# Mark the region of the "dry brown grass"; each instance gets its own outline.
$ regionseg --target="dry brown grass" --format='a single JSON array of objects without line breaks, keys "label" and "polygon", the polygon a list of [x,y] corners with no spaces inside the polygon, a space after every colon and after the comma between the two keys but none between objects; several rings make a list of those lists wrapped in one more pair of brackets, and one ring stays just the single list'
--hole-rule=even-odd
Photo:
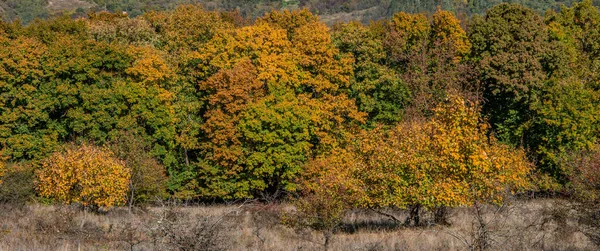
[{"label": "dry brown grass", "polygon": [[[19,207],[5,205],[0,207],[0,250],[247,250],[323,250],[323,236],[317,232],[306,230],[294,230],[280,224],[279,215],[283,210],[292,210],[289,206],[276,204],[250,204],[246,204],[186,207],[167,205],[138,210],[131,214],[124,208],[116,209],[104,214],[85,213],[75,207],[31,205]],[[518,201],[502,208],[487,206],[481,209],[481,219],[485,222],[491,250],[598,250],[598,231],[597,212],[582,209],[567,201],[555,199],[539,199],[530,201]],[[422,227],[403,227],[376,213],[369,211],[356,210],[348,213],[329,246],[329,250],[469,250],[475,241],[480,226],[472,208],[449,209],[449,226],[434,226],[431,213],[422,216],[425,223]],[[407,212],[399,210],[387,210],[400,219],[407,217]]]}]

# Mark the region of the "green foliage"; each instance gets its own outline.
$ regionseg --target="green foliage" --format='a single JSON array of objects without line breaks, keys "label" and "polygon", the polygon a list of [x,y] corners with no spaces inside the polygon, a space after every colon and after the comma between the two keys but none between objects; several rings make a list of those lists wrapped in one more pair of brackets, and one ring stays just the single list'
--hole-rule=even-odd
[{"label": "green foliage", "polygon": [[336,58],[337,51],[332,44],[326,27],[307,11],[285,11],[270,14],[259,20],[256,25],[225,32],[214,37],[203,50],[206,68],[218,69],[217,73],[201,84],[201,88],[207,93],[205,121],[202,128],[207,140],[203,146],[205,159],[200,164],[199,182],[207,187],[202,189],[201,195],[214,197],[237,198],[252,197],[257,191],[295,190],[294,179],[310,156],[326,150],[344,140],[346,126],[363,121],[363,114],[357,111],[353,101],[344,94],[339,92],[339,88],[348,86],[350,71],[349,61],[344,58]]},{"label": "green foliage", "polygon": [[[523,167],[520,159],[502,159],[495,162],[482,157],[477,164],[461,162],[461,158],[479,158],[478,150],[523,156],[520,152],[495,141],[523,148],[544,174],[569,184],[564,154],[591,150],[599,135],[600,47],[600,12],[590,0],[541,15],[535,11],[544,6],[555,6],[553,1],[543,2],[534,10],[515,4],[501,4],[470,20],[462,13],[490,1],[445,2],[431,14],[385,13],[392,18],[365,25],[358,22],[340,23],[330,29],[308,10],[270,12],[252,22],[242,15],[254,15],[265,9],[214,12],[197,5],[170,5],[182,1],[102,1],[100,8],[144,12],[115,14],[107,12],[88,13],[86,18],[74,20],[65,15],[27,24],[0,22],[0,145],[11,162],[40,163],[67,142],[92,142],[96,145],[111,144],[116,154],[132,168],[130,204],[164,196],[165,188],[175,199],[248,198],[267,192],[307,190],[306,199],[321,203],[341,190],[355,196],[336,198],[363,206],[454,206],[472,203],[465,193],[471,188],[463,183],[478,183],[463,176],[476,177],[508,162]],[[348,182],[332,186],[319,182],[323,192],[310,188],[297,177],[330,177],[351,170]],[[351,11],[384,3],[345,1],[340,10]],[[333,8],[340,1],[299,1],[299,5],[314,8]],[[386,1],[391,6],[416,9],[415,2]],[[339,208],[336,203],[306,210],[309,216],[325,208]],[[468,100],[483,100],[462,106],[455,100],[456,93]],[[244,5],[278,5],[282,2],[244,1]],[[337,212],[315,221],[335,222]],[[480,194],[487,201],[497,190],[488,189]],[[230,1],[215,3],[210,8],[236,4]],[[337,163],[345,169],[330,168],[329,163]],[[390,173],[394,180],[382,178],[381,173]],[[421,7],[434,8],[426,0]],[[6,173],[11,173],[13,165],[8,163]],[[353,179],[362,171],[364,179]],[[481,121],[490,120],[491,129]],[[484,105],[481,111],[470,106]]]},{"label": "green foliage", "polygon": [[165,167],[159,163],[159,161],[149,154],[150,150],[150,144],[140,137],[130,132],[124,132],[119,134],[115,140],[111,143],[110,148],[115,154],[116,157],[124,161],[125,166],[131,171],[131,175],[129,187],[128,204],[132,206],[166,198],[166,187],[168,179],[165,172]]},{"label": "green foliage", "polygon": [[549,26],[551,37],[560,42],[567,48],[570,61],[570,67],[588,86],[597,90],[600,89],[600,75],[598,75],[600,64],[599,58],[600,54],[600,16],[600,12],[597,7],[592,6],[592,2],[587,0],[580,3],[576,3],[572,8],[564,8],[558,13],[549,13],[546,17],[546,22]]},{"label": "green foliage", "polygon": [[35,198],[35,174],[33,165],[30,163],[8,163],[3,167],[6,168],[4,173],[0,178],[0,203],[20,204],[24,204]]},{"label": "green foliage", "polygon": [[[524,146],[530,151],[542,170],[563,182],[561,169],[557,163],[558,157],[567,151],[586,149],[596,141],[598,129],[598,112],[597,93],[594,89],[593,64],[590,60],[593,46],[582,40],[584,36],[594,36],[593,25],[578,25],[579,20],[593,20],[593,14],[581,14],[598,12],[589,1],[570,8],[565,8],[560,14],[550,13],[546,20],[547,26],[540,17],[531,11],[517,5],[500,5],[492,9],[482,18],[475,18],[471,26],[470,38],[473,44],[473,58],[480,65],[481,79],[485,87],[484,97],[489,101],[485,104],[484,111],[489,117],[501,140],[510,144]],[[589,35],[582,34],[590,31]]]},{"label": "green foliage", "polygon": [[385,123],[392,123],[400,121],[403,116],[404,109],[408,104],[410,100],[410,92],[408,88],[402,81],[399,75],[385,63],[387,55],[383,45],[383,38],[381,33],[377,31],[375,25],[366,27],[357,22],[351,22],[347,24],[339,24],[335,27],[332,35],[334,43],[341,53],[347,53],[352,55],[355,59],[353,64],[354,74],[353,83],[350,84],[350,96],[356,99],[359,110],[368,114],[368,120],[372,122]]},{"label": "green foliage", "polygon": [[485,89],[484,98],[489,101],[484,105],[484,111],[490,118],[491,123],[497,131],[499,138],[503,141],[515,145],[523,145],[523,138],[533,116],[530,106],[539,101],[540,93],[549,77],[552,77],[554,67],[549,67],[545,62],[554,62],[562,65],[554,56],[558,54],[554,45],[549,42],[548,33],[541,17],[531,10],[515,4],[501,4],[489,10],[484,17],[475,17],[470,25],[469,37],[473,45],[472,56],[479,68],[481,80]]},{"label": "green foliage", "polygon": [[528,147],[537,153],[539,157],[541,167],[555,177],[561,177],[561,168],[557,166],[559,158],[568,152],[589,149],[596,143],[600,129],[600,97],[598,92],[588,88],[578,79],[568,79],[547,88],[543,93],[541,104],[535,106],[535,119],[533,120],[529,135],[527,137],[528,143]]},{"label": "green foliage", "polygon": [[171,73],[156,51],[146,48],[133,49],[123,46],[86,39],[88,33],[83,29],[76,29],[71,27],[86,27],[84,22],[63,20],[64,25],[58,25],[59,21],[41,25],[49,28],[30,26],[25,31],[33,37],[20,37],[9,41],[7,46],[1,48],[2,58],[0,81],[2,109],[0,117],[3,121],[0,131],[2,135],[2,143],[7,145],[6,154],[19,159],[39,159],[52,151],[59,143],[81,137],[104,143],[117,131],[125,128],[138,131],[153,137],[153,154],[163,156],[167,155],[165,149],[175,140],[170,92],[158,85],[156,81],[166,81]]}]

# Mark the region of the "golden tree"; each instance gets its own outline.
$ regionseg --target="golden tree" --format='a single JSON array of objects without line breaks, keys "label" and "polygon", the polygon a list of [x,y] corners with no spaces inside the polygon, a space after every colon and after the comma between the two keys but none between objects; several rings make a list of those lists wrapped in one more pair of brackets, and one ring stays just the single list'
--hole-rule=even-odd
[{"label": "golden tree", "polygon": [[79,146],[71,145],[67,147],[64,152],[56,152],[43,161],[41,169],[37,171],[38,183],[38,191],[41,196],[52,198],[65,203],[80,203],[86,206],[93,206],[109,208],[121,204],[125,203],[127,192],[129,187],[130,171],[125,166],[123,162],[114,157],[112,152],[107,149],[84,144]]},{"label": "golden tree", "polygon": [[433,118],[427,121],[416,121],[399,123],[393,130],[376,129],[359,133],[353,146],[348,150],[338,150],[327,156],[320,157],[307,164],[304,189],[315,194],[329,193],[334,198],[342,197],[344,201],[358,207],[375,209],[385,207],[405,208],[410,207],[417,208],[434,209],[446,207],[469,206],[478,203],[501,203],[507,191],[515,191],[529,187],[529,176],[532,166],[528,161],[523,150],[515,149],[497,142],[495,138],[488,136],[488,125],[481,121],[476,103],[467,101],[458,95],[450,95],[446,101],[435,109]]},{"label": "golden tree", "polygon": [[295,12],[270,13],[254,25],[233,30],[223,30],[214,35],[201,52],[201,68],[215,73],[199,84],[199,89],[206,94],[205,121],[201,128],[206,140],[202,145],[203,155],[199,170],[199,180],[202,186],[200,194],[211,197],[240,198],[251,197],[258,192],[284,190],[292,191],[296,189],[295,178],[311,155],[327,151],[344,139],[347,134],[346,127],[364,122],[364,114],[358,111],[354,101],[341,90],[349,85],[352,74],[352,61],[344,57],[337,57],[338,53],[331,40],[327,27],[306,11]]},{"label": "golden tree", "polygon": [[457,56],[456,57],[457,62],[463,56],[469,53],[471,48],[471,44],[465,31],[460,25],[460,21],[450,12],[437,9],[439,10],[433,15],[433,21],[431,27],[432,42],[437,42],[444,46],[441,47],[449,47]]}]

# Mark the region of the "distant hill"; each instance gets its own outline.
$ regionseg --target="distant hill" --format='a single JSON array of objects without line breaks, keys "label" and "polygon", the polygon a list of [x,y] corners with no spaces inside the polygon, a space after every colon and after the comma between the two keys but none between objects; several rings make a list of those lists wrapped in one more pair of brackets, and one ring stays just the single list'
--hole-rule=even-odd
[{"label": "distant hill", "polygon": [[[245,17],[254,18],[272,10],[285,9],[307,8],[321,16],[322,20],[329,24],[340,21],[357,20],[364,22],[386,18],[397,12],[402,11],[414,13],[435,11],[438,5],[443,9],[450,10],[470,16],[476,14],[482,14],[490,7],[503,2],[519,3],[542,13],[548,9],[558,9],[562,4],[569,6],[576,0],[0,0],[0,14],[7,20],[19,19],[25,24],[36,18],[46,18],[60,14],[83,15],[87,12],[104,10],[113,11],[126,11],[131,16],[142,15],[145,11],[174,9],[178,4],[193,3],[200,3],[210,10],[239,10]],[[600,5],[600,0],[594,0],[595,5]]]},{"label": "distant hill", "polygon": [[47,8],[51,11],[75,10],[76,10],[80,8],[83,9],[89,9],[98,5],[92,1],[74,0],[47,0]]}]

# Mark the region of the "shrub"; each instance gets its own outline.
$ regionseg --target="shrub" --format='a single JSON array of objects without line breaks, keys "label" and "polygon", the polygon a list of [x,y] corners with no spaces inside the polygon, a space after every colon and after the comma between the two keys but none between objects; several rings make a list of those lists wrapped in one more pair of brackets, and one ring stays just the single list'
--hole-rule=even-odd
[{"label": "shrub", "polygon": [[118,139],[113,142],[111,146],[112,150],[119,159],[123,160],[125,165],[131,172],[131,179],[129,187],[128,203],[132,206],[137,203],[144,203],[152,200],[156,198],[161,199],[167,196],[166,191],[166,184],[168,179],[166,175],[165,168],[159,161],[149,154],[150,150],[150,145],[140,137],[128,132],[120,133]]},{"label": "shrub", "polygon": [[300,230],[303,229],[311,229],[323,233],[324,239],[324,248],[328,247],[333,236],[333,232],[340,224],[349,205],[343,200],[340,197],[330,193],[321,191],[314,193],[310,193],[299,198],[293,201],[296,211],[284,214],[282,217],[283,224]]},{"label": "shrub", "polygon": [[561,159],[563,172],[566,174],[568,180],[567,187],[576,199],[594,203],[600,203],[600,145],[596,145],[590,149],[576,152],[569,154]]},{"label": "shrub", "polygon": [[52,198],[68,204],[73,203],[80,203],[84,206],[101,207],[107,208],[124,203],[130,182],[130,171],[125,167],[124,163],[113,156],[112,152],[105,148],[101,148],[90,145],[84,144],[79,146],[73,145],[67,146],[65,150],[60,152],[56,152],[42,162],[42,167],[37,172],[38,184],[37,188],[40,195],[46,197]]},{"label": "shrub", "polygon": [[29,200],[35,195],[34,186],[34,176],[33,166],[28,163],[21,163],[17,164],[0,164],[0,165],[4,165],[3,175],[0,175],[0,203],[19,204],[23,204]]},{"label": "shrub", "polygon": [[304,177],[301,178],[300,185],[302,194],[292,202],[296,210],[282,215],[282,220],[283,224],[299,230],[304,229],[309,229],[320,231],[324,237],[324,247],[327,248],[331,240],[333,231],[339,227],[345,213],[352,205],[353,198],[357,187],[349,177],[343,175],[348,173],[337,168],[347,168],[349,165],[348,161],[354,160],[350,152],[342,150],[336,150],[331,153],[332,158],[318,158],[311,161],[305,167]]}]

